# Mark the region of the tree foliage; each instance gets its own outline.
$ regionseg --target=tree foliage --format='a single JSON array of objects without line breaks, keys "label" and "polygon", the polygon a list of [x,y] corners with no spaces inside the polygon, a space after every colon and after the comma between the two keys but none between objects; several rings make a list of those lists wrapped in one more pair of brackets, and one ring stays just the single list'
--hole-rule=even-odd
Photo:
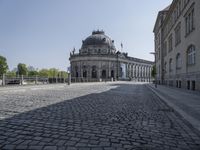
[{"label": "tree foliage", "polygon": [[16,77],[16,72],[14,71],[8,71],[6,74],[7,77]]},{"label": "tree foliage", "polygon": [[18,75],[27,75],[28,74],[28,70],[26,66],[26,64],[19,63],[17,67],[18,71],[17,72]]},{"label": "tree foliage", "polygon": [[58,77],[58,74],[59,70],[55,68],[50,68],[49,71],[49,77]]},{"label": "tree foliage", "polygon": [[7,72],[8,70],[8,66],[6,58],[2,56],[0,56],[0,75],[1,75]]},{"label": "tree foliage", "polygon": [[38,75],[41,77],[48,77],[49,76],[49,72],[48,69],[41,69],[40,71],[39,69]]}]

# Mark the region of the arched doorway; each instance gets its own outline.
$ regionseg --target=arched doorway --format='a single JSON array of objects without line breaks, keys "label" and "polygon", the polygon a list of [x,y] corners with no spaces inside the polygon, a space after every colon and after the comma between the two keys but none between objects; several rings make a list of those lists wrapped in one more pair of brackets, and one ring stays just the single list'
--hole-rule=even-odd
[{"label": "arched doorway", "polygon": [[85,69],[83,72],[83,77],[86,78],[87,78],[87,71]]},{"label": "arched doorway", "polygon": [[78,66],[76,66],[75,69],[75,77],[78,77],[79,76],[78,71]]},{"label": "arched doorway", "polygon": [[114,78],[114,70],[111,70],[111,78]]},{"label": "arched doorway", "polygon": [[106,70],[102,70],[102,78],[106,78]]},{"label": "arched doorway", "polygon": [[96,66],[92,66],[92,78],[97,78],[97,73]]}]

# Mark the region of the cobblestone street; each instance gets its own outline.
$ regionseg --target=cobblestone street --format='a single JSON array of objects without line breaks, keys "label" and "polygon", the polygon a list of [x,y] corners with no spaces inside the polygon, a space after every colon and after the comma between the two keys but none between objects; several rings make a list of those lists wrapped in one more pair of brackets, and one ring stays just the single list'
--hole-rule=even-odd
[{"label": "cobblestone street", "polygon": [[128,82],[115,82],[111,83],[95,83],[73,84],[71,86],[63,85],[53,85],[26,87],[0,89],[0,149],[10,150],[14,149],[49,150],[77,150],[75,149],[85,150],[92,149],[90,150],[137,149],[151,150],[159,149],[175,149],[196,150],[200,149],[200,135],[198,131],[192,128],[190,124],[182,119],[173,109],[169,107],[150,90],[143,84],[139,84]]}]

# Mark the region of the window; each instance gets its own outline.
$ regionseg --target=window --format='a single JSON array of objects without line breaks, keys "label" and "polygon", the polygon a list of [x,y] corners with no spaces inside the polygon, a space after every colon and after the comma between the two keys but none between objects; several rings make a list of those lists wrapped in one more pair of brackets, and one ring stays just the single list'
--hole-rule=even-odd
[{"label": "window", "polygon": [[74,76],[79,77],[78,68],[78,66],[75,66],[75,73],[76,75]]},{"label": "window", "polygon": [[188,79],[187,84],[187,89],[190,90],[190,81]]},{"label": "window", "polygon": [[182,0],[180,0],[178,4],[179,8],[179,16],[181,13],[182,9],[181,5],[182,7],[181,1]]},{"label": "window", "polygon": [[92,66],[92,78],[97,78],[97,70],[96,66]]},{"label": "window", "polygon": [[164,65],[164,73],[167,73],[167,62],[165,62]]},{"label": "window", "polygon": [[195,47],[196,46],[192,45],[188,48],[187,53],[187,64],[190,65],[194,65],[196,60],[195,57]]},{"label": "window", "polygon": [[181,41],[181,23],[178,23],[178,24],[175,29],[175,45],[178,45]]},{"label": "window", "polygon": [[185,18],[185,23],[186,29],[185,27],[186,32],[185,30],[186,34],[185,32],[186,36],[188,35],[195,29],[194,24],[194,8],[192,8],[186,13]]},{"label": "window", "polygon": [[163,55],[166,56],[167,54],[167,42],[164,42],[163,49]]},{"label": "window", "polygon": [[189,1],[190,0],[184,0],[184,6],[186,6]]},{"label": "window", "polygon": [[181,67],[181,56],[179,52],[176,56],[176,69],[180,69]]},{"label": "window", "polygon": [[172,72],[172,58],[170,58],[169,63],[169,72]]},{"label": "window", "polygon": [[83,77],[86,78],[87,76],[87,68],[84,64],[83,69]]},{"label": "window", "polygon": [[172,34],[171,34],[168,39],[168,50],[169,52],[172,51],[173,47],[173,43]]},{"label": "window", "polygon": [[192,90],[193,90],[197,89],[195,87],[195,81],[192,81]]}]

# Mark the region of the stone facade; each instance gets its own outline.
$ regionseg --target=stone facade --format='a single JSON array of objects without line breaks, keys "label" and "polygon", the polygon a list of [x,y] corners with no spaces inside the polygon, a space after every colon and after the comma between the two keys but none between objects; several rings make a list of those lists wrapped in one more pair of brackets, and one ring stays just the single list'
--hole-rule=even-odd
[{"label": "stone facade", "polygon": [[114,45],[114,41],[109,38],[103,31],[94,31],[89,37],[82,41],[82,47],[77,54],[74,49],[72,53],[70,53],[70,58],[69,58],[71,66],[71,71],[72,81],[91,81],[112,80],[110,79],[117,80],[125,80],[146,81],[151,81],[151,73],[153,62],[140,59],[131,57],[129,57],[127,53],[122,53],[116,50]]},{"label": "stone facade", "polygon": [[200,90],[200,60],[199,62],[200,56],[200,21],[198,17],[200,14],[200,0],[173,0],[171,5],[165,9],[159,12],[154,29],[155,39],[155,48],[156,60],[157,78],[159,83],[180,88],[184,88],[192,90]]}]

